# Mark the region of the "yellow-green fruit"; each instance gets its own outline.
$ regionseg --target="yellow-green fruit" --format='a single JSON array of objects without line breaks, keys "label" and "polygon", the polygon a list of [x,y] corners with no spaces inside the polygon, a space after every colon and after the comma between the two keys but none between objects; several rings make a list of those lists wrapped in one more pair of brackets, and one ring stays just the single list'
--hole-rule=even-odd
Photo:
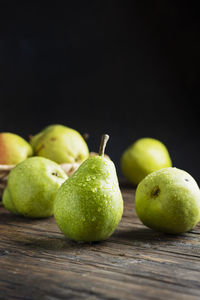
[{"label": "yellow-green fruit", "polygon": [[26,217],[35,218],[39,218],[51,216],[53,213],[53,205],[54,201],[57,191],[63,182],[68,178],[60,166],[54,162],[48,159],[40,157],[32,157],[25,160],[12,169],[9,175],[7,187],[4,191],[2,200],[4,207],[13,213],[22,215]]},{"label": "yellow-green fruit", "polygon": [[3,204],[5,208],[14,214],[19,214],[14,204],[8,188],[6,188],[3,193]]},{"label": "yellow-green fruit", "polygon": [[121,170],[124,175],[133,185],[137,185],[144,177],[153,172],[162,168],[171,167],[172,165],[171,159],[167,149],[163,143],[158,140],[151,138],[141,138],[134,143],[130,146],[125,151],[122,155],[121,160]]},{"label": "yellow-green fruit", "polygon": [[167,233],[176,234],[186,232],[192,229],[200,220],[200,190],[196,182],[191,175],[184,171],[176,168],[164,168],[154,172],[145,177],[137,186],[135,198],[135,206],[137,214],[143,224],[155,230]]},{"label": "yellow-green fruit", "polygon": [[102,156],[93,156],[84,161],[77,171],[62,185],[57,194],[54,205],[54,215],[57,223],[62,232],[69,238],[76,241],[83,241],[85,242],[98,241],[106,239],[113,233],[121,219],[123,211],[123,201],[119,186],[114,163],[110,160]]},{"label": "yellow-green fruit", "polygon": [[85,160],[89,156],[89,152],[88,147],[85,141],[78,131],[62,125],[50,125],[43,130],[39,133],[37,135],[33,136],[30,142],[33,148],[35,155],[45,157],[54,161],[59,164],[66,163],[73,163],[78,162],[80,163]]},{"label": "yellow-green fruit", "polygon": [[11,133],[7,132],[4,132],[0,133],[0,164],[13,165],[17,164],[24,160],[28,157],[32,156],[33,152],[31,145],[24,139],[18,135]]}]

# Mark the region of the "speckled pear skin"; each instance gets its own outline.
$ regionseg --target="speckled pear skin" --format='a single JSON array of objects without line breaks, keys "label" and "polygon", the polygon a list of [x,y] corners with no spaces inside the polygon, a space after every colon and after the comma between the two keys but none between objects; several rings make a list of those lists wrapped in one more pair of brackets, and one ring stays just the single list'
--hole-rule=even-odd
[{"label": "speckled pear skin", "polygon": [[14,214],[18,215],[19,214],[15,206],[11,196],[8,188],[7,187],[4,191],[3,196],[3,204],[5,208]]},{"label": "speckled pear skin", "polygon": [[34,154],[40,156],[45,157],[54,161],[59,164],[66,163],[70,163],[81,162],[88,158],[89,154],[88,146],[82,136],[75,130],[65,126],[61,125],[50,125],[43,130],[39,133],[34,136],[33,137],[30,142],[34,150]]},{"label": "speckled pear skin", "polygon": [[141,138],[134,143],[126,149],[122,155],[121,160],[121,168],[122,172],[127,179],[135,186],[143,179],[149,174],[153,172],[162,168],[171,167],[172,165],[171,159],[168,151],[166,147],[163,143],[158,140],[151,138]]},{"label": "speckled pear skin", "polygon": [[60,188],[56,196],[54,204],[54,215],[57,223],[61,231],[71,240],[86,242],[99,241],[106,239],[112,234],[117,227],[121,219],[123,211],[123,201],[119,186],[115,167],[113,162],[101,156],[94,156],[87,159],[79,168]]},{"label": "speckled pear skin", "polygon": [[200,220],[200,191],[198,185],[191,175],[184,171],[179,169],[170,167],[161,169],[150,174],[141,181],[136,189],[135,202],[135,206],[137,214],[143,224],[155,230],[167,233],[176,234],[186,232],[192,229]]},{"label": "speckled pear skin", "polygon": [[0,133],[0,164],[13,165],[17,164],[24,160],[28,157],[32,156],[33,152],[31,145],[24,139],[18,135],[11,133],[7,132],[4,132]]},{"label": "speckled pear skin", "polygon": [[53,215],[53,204],[57,191],[61,185],[67,178],[67,176],[58,164],[45,158],[39,157],[31,157],[22,162],[12,169],[9,175],[8,179],[8,183],[6,188],[3,194],[3,203],[4,207],[13,213],[25,216],[31,218],[41,218],[48,217]]}]

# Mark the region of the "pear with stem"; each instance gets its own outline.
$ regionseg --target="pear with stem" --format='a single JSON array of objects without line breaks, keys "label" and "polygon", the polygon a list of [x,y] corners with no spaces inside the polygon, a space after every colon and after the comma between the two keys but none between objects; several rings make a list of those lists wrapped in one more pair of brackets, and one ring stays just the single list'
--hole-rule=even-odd
[{"label": "pear with stem", "polygon": [[106,133],[102,138],[98,156],[93,156],[84,161],[78,169],[59,189],[54,202],[54,215],[57,223],[61,231],[71,240],[86,242],[98,241],[107,239],[116,229],[121,219],[123,212],[123,201],[114,164],[112,161],[104,157],[105,147],[109,137]]}]

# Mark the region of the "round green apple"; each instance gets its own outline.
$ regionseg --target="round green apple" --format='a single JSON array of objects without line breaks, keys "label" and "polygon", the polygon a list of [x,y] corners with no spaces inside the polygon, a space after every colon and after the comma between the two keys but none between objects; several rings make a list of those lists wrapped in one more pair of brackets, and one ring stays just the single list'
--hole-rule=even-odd
[{"label": "round green apple", "polygon": [[135,186],[146,176],[151,173],[162,168],[171,167],[172,163],[167,149],[163,143],[155,139],[151,138],[141,138],[127,148],[122,155],[121,160],[121,168],[122,172],[127,179]]},{"label": "round green apple", "polygon": [[0,164],[13,165],[20,163],[28,157],[32,156],[33,152],[31,145],[24,139],[18,135],[11,133],[7,132],[3,132],[1,133],[0,134]]},{"label": "round green apple", "polygon": [[35,155],[45,157],[54,161],[59,164],[66,163],[76,163],[74,162],[80,163],[85,160],[89,156],[89,152],[87,144],[83,138],[80,133],[75,130],[65,126],[61,125],[50,125],[44,129],[39,133],[32,137],[30,142],[33,148]]},{"label": "round green apple", "polygon": [[67,176],[58,164],[48,159],[40,157],[32,157],[27,159],[20,163],[14,168],[11,171],[8,178],[8,183],[6,188],[3,194],[3,206],[10,211],[15,214],[20,214],[26,217],[35,218],[41,218],[51,216],[53,213],[53,204],[57,191],[61,185],[67,178]]},{"label": "round green apple", "polygon": [[155,230],[167,233],[176,234],[186,232],[192,229],[200,220],[200,191],[198,185],[191,175],[184,171],[179,169],[170,167],[171,168],[164,168],[154,172],[145,177],[137,186],[135,198],[135,206],[137,214],[143,224]]}]

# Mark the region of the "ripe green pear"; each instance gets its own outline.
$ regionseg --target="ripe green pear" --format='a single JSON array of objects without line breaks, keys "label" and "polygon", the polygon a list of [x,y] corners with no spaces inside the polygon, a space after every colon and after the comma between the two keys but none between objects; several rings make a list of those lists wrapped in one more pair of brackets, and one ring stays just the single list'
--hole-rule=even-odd
[{"label": "ripe green pear", "polygon": [[167,149],[164,144],[157,140],[152,138],[141,138],[134,143],[130,146],[125,151],[122,155],[121,160],[121,168],[122,172],[129,182],[136,186],[144,177],[153,172],[162,168],[171,167],[172,165],[171,159]]},{"label": "ripe green pear", "polygon": [[26,159],[28,157],[32,156],[33,152],[31,145],[24,139],[18,135],[11,133],[7,132],[4,132],[0,133],[0,164],[11,165],[15,165]]},{"label": "ripe green pear", "polygon": [[198,185],[191,175],[184,171],[179,169],[170,167],[171,168],[164,168],[154,172],[145,177],[137,186],[135,198],[135,206],[137,214],[143,224],[155,230],[167,233],[176,234],[186,232],[192,229],[200,220],[200,191]]},{"label": "ripe green pear", "polygon": [[32,157],[27,159],[20,163],[12,169],[9,175],[7,187],[4,191],[2,200],[4,207],[13,213],[21,215],[32,218],[42,218],[50,216],[53,214],[53,204],[57,191],[61,185],[67,178],[67,176],[62,169],[58,164],[48,159],[40,157]]},{"label": "ripe green pear", "polygon": [[59,164],[66,163],[76,163],[74,162],[80,163],[85,160],[89,156],[89,152],[88,147],[85,141],[81,135],[75,130],[65,126],[61,125],[50,125],[43,130],[39,133],[32,137],[30,142],[33,148],[35,155],[45,157],[54,161]]},{"label": "ripe green pear", "polygon": [[93,156],[84,161],[78,169],[60,188],[56,196],[54,204],[54,215],[57,223],[61,231],[71,240],[86,242],[99,241],[106,239],[113,233],[121,219],[123,211],[123,199],[119,187],[118,180],[114,164],[112,161],[103,156],[104,151],[104,147],[100,147],[100,156]]}]

